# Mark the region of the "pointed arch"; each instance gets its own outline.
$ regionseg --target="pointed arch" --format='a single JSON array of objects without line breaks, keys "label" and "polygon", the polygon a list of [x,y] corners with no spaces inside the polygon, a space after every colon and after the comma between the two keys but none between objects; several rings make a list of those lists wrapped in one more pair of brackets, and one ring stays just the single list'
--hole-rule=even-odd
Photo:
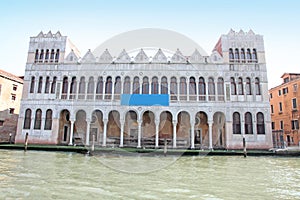
[{"label": "pointed arch", "polygon": [[189,100],[194,100],[195,102],[196,98],[196,82],[195,77],[190,77],[189,82]]},{"label": "pointed arch", "polygon": [[112,78],[113,77],[109,76],[106,78],[105,89],[105,99],[111,99],[112,95]]},{"label": "pointed arch", "polygon": [[118,75],[115,79],[114,88],[114,99],[115,99],[119,100],[120,98],[122,87],[121,77],[119,76]]},{"label": "pointed arch", "polygon": [[265,134],[264,114],[262,112],[258,112],[256,117],[257,121],[257,134]]},{"label": "pointed arch", "polygon": [[44,130],[51,130],[52,128],[52,110],[50,109],[49,108],[46,112],[46,117],[45,121]]},{"label": "pointed arch", "polygon": [[224,79],[221,77],[218,78],[217,86],[218,100],[219,101],[224,101],[225,97],[224,99]]},{"label": "pointed arch", "polygon": [[206,86],[205,81],[203,77],[200,77],[199,80],[199,89],[198,87],[199,93],[199,100],[201,101],[205,101],[206,99]]},{"label": "pointed arch", "polygon": [[155,75],[152,79],[151,86],[151,94],[158,94],[158,90],[159,86],[158,79]]},{"label": "pointed arch", "polygon": [[250,112],[246,112],[245,115],[245,123],[244,121],[245,125],[245,134],[253,134],[253,129],[252,114]]},{"label": "pointed arch", "polygon": [[128,76],[126,76],[124,80],[123,93],[126,94],[130,94],[131,88],[130,77]]},{"label": "pointed arch", "polygon": [[241,134],[241,126],[240,113],[236,112],[234,112],[233,115],[233,120],[232,124],[233,128],[233,134]]},{"label": "pointed arch", "polygon": [[149,79],[146,75],[144,78],[143,76],[142,90],[142,94],[149,94]]},{"label": "pointed arch", "polygon": [[39,130],[41,129],[42,115],[42,110],[41,109],[37,109],[35,114],[34,129]]},{"label": "pointed arch", "polygon": [[179,89],[180,95],[180,100],[187,100],[187,87],[186,78],[184,77],[180,77],[180,91]]},{"label": "pointed arch", "polygon": [[133,94],[140,94],[140,88],[139,77],[135,76],[137,77],[134,77],[133,84]]},{"label": "pointed arch", "polygon": [[171,95],[171,100],[178,100],[177,98],[178,92],[177,81],[176,77],[172,76],[174,77],[171,77],[170,91]]},{"label": "pointed arch", "polygon": [[70,88],[70,93],[69,98],[71,99],[75,99],[77,90],[77,81],[75,76],[73,77],[72,78]]},{"label": "pointed arch", "polygon": [[31,109],[26,109],[25,113],[24,122],[23,129],[30,129],[31,127],[31,116],[32,112]]},{"label": "pointed arch", "polygon": [[95,85],[94,81],[94,77],[93,76],[89,77],[89,79],[87,89],[87,99],[93,99],[94,97],[94,83]]},{"label": "pointed arch", "polygon": [[209,101],[215,101],[215,86],[214,79],[211,77],[209,77],[208,82],[208,89]]},{"label": "pointed arch", "polygon": [[231,88],[231,95],[236,95],[237,94],[236,91],[236,85],[234,77],[232,77],[230,78]]},{"label": "pointed arch", "polygon": [[161,94],[168,94],[168,81],[167,77],[163,76],[161,79]]}]

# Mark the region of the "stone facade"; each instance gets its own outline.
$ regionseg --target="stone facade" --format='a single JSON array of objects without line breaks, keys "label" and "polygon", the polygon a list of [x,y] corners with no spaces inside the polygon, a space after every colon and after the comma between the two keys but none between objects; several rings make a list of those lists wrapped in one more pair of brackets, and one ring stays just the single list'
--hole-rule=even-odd
[{"label": "stone facade", "polygon": [[89,145],[94,138],[96,145],[107,146],[126,146],[158,148],[167,141],[169,146],[175,148],[214,148],[237,149],[242,148],[242,137],[246,138],[248,148],[257,149],[269,149],[272,145],[271,124],[267,74],[263,37],[250,31],[246,33],[242,31],[238,32],[231,30],[228,34],[222,35],[210,56],[206,55],[202,49],[196,49],[191,54],[187,54],[179,49],[166,49],[162,47],[149,48],[142,46],[137,50],[125,50],[120,46],[120,55],[111,55],[109,49],[103,50],[99,55],[89,50],[81,59],[79,52],[66,36],[62,36],[59,32],[45,34],[41,33],[37,36],[30,38],[28,57],[26,66],[21,113],[18,123],[18,134],[16,138],[17,143],[24,142],[25,133],[29,133],[29,143],[58,144],[80,144]]},{"label": "stone facade", "polygon": [[284,146],[281,141],[285,141],[285,145],[291,146],[295,145],[299,145],[300,140],[299,125],[299,119],[300,115],[299,110],[300,109],[299,105],[300,95],[299,91],[300,83],[300,74],[294,73],[284,73],[281,78],[283,79],[283,83],[269,90],[270,97],[271,111],[272,126],[274,145],[277,146]]},{"label": "stone facade", "polygon": [[11,141],[14,141],[15,133],[16,135],[18,116],[20,108],[20,104],[22,95],[23,85],[23,79],[7,72],[0,70],[0,126],[0,142],[9,142],[10,136],[11,134]]}]

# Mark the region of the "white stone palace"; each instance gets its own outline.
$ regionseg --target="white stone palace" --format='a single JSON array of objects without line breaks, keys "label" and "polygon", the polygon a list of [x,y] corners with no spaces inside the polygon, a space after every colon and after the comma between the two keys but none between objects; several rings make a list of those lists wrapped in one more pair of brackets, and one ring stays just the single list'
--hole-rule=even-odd
[{"label": "white stone palace", "polygon": [[116,36],[91,52],[90,49],[81,59],[79,50],[70,42],[67,36],[62,36],[60,32],[54,34],[49,31],[46,35],[42,32],[35,37],[30,38],[28,57],[25,70],[23,94],[16,137],[16,143],[23,143],[27,132],[29,136],[29,143],[47,144],[90,145],[93,139],[98,146],[117,147],[158,148],[163,146],[166,139],[169,147],[176,148],[217,149],[239,149],[243,147],[243,137],[245,137],[248,149],[268,149],[272,147],[272,136],[267,74],[263,36],[256,34],[251,30],[247,32],[230,30],[228,34],[221,35],[211,54],[207,55],[200,46],[180,34],[167,30],[141,29]]}]

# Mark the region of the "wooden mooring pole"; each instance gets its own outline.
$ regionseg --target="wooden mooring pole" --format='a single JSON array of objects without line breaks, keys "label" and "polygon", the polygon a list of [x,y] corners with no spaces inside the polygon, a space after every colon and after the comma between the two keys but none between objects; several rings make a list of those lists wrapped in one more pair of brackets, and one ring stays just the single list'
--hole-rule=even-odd
[{"label": "wooden mooring pole", "polygon": [[245,137],[243,137],[243,154],[246,159],[247,156],[246,143]]},{"label": "wooden mooring pole", "polygon": [[25,136],[24,150],[25,151],[27,151],[28,141],[28,131]]}]

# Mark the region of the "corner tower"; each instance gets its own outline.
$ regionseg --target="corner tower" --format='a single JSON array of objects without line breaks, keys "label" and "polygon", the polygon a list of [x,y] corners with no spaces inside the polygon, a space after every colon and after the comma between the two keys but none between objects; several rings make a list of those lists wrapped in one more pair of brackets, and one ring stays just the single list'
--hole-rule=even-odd
[{"label": "corner tower", "polygon": [[30,40],[27,60],[27,64],[38,63],[46,63],[50,64],[61,63],[63,62],[66,54],[72,50],[76,53],[74,54],[79,54],[78,50],[71,42],[67,37],[68,36],[62,36],[60,32],[59,31],[53,35],[51,31],[50,31],[46,34],[45,35],[42,31],[35,37],[30,37]]}]

